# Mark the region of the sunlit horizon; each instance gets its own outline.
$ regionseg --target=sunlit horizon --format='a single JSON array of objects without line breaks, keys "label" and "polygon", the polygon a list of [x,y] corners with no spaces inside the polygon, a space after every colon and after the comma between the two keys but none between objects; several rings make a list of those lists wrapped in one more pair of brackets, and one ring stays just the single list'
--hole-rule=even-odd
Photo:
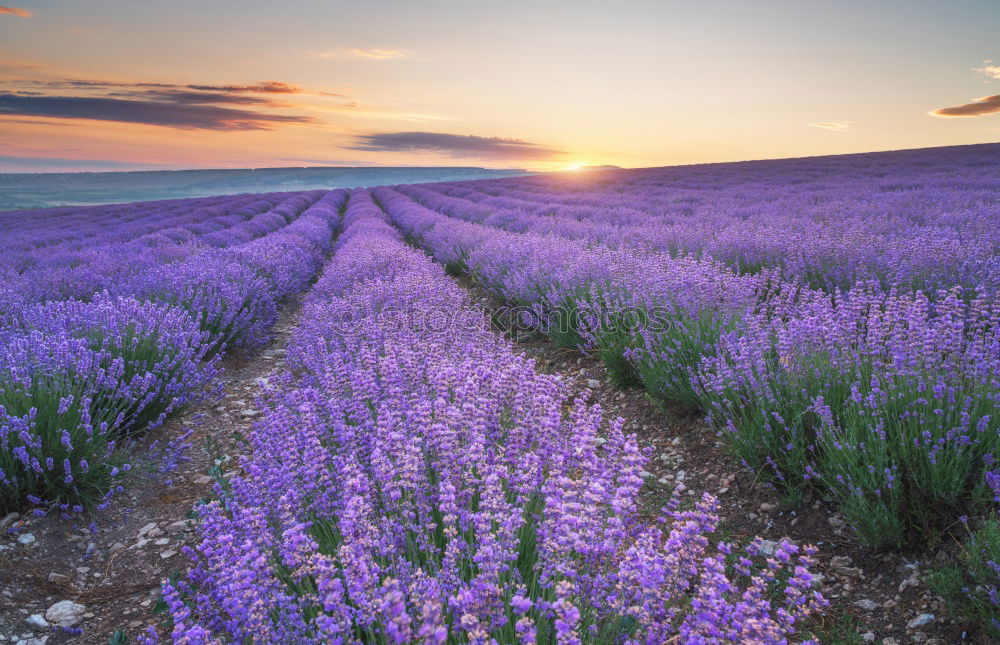
[{"label": "sunlit horizon", "polygon": [[110,1],[85,6],[63,0],[29,0],[0,12],[0,172],[30,172],[327,166],[471,166],[566,171],[592,166],[640,167],[838,154],[1000,141],[1000,4],[981,0],[945,7],[930,2],[886,3],[844,2],[831,12],[784,0],[751,5],[732,1],[705,8],[677,2],[538,6],[522,2],[500,8],[443,1],[423,6],[392,2],[343,7],[301,0],[289,3],[280,17],[269,6],[181,1],[167,5]]}]

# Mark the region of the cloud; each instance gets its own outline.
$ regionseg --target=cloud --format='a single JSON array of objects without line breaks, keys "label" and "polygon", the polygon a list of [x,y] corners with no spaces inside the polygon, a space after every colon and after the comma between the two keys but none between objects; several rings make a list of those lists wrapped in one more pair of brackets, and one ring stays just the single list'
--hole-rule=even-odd
[{"label": "cloud", "polygon": [[347,149],[367,151],[423,151],[440,152],[453,157],[494,159],[501,160],[548,160],[566,153],[522,140],[491,137],[425,132],[397,132],[395,133],[375,133],[358,137],[356,143]]},{"label": "cloud", "polygon": [[1000,94],[975,99],[973,102],[957,106],[938,109],[932,111],[928,114],[938,117],[959,117],[980,116],[1000,112]]},{"label": "cloud", "polygon": [[17,17],[26,18],[32,17],[34,15],[31,11],[21,8],[16,7],[0,6],[0,15],[12,15]]},{"label": "cloud", "polygon": [[974,71],[988,78],[989,79],[1000,80],[1000,65],[992,64],[993,60],[985,59],[982,67],[972,69]]},{"label": "cloud", "polygon": [[388,60],[406,57],[408,54],[400,50],[390,49],[381,49],[377,48],[371,49],[366,49],[354,48],[349,50],[350,55],[356,57],[378,60]]},{"label": "cloud", "polygon": [[0,93],[0,115],[12,115],[57,118],[86,119],[144,124],[186,129],[231,130],[270,130],[277,124],[310,123],[315,121],[309,117],[271,114],[242,109],[210,105],[177,103],[142,100],[128,100],[104,97],[56,96],[26,96],[8,93]]},{"label": "cloud", "polygon": [[390,60],[410,57],[411,53],[406,51],[395,49],[371,48],[351,48],[318,53],[312,55],[322,58],[335,58],[350,57],[367,59],[372,60]]},{"label": "cloud", "polygon": [[825,122],[807,123],[808,126],[820,128],[838,132],[848,132],[854,121],[832,121],[830,122]]},{"label": "cloud", "polygon": [[195,91],[178,89],[146,89],[137,91],[127,91],[118,93],[112,92],[107,96],[129,97],[133,98],[138,97],[184,104],[226,104],[249,105],[276,105],[271,99],[235,93]]},{"label": "cloud", "polygon": [[260,83],[244,85],[187,85],[186,87],[193,90],[217,92],[246,93],[275,93],[282,94],[299,93],[303,91],[300,87],[286,83],[277,81],[265,81]]}]

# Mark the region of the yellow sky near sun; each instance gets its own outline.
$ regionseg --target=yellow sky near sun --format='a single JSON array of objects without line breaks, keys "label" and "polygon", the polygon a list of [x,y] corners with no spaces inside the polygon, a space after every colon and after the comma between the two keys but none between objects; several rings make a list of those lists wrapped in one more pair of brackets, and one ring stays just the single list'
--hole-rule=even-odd
[{"label": "yellow sky near sun", "polygon": [[[174,167],[228,167],[325,164],[468,165],[554,169],[606,164],[628,167],[851,152],[995,141],[1000,114],[968,107],[981,115],[940,119],[927,114],[1000,93],[995,36],[1000,30],[1000,7],[985,0],[948,12],[922,0],[909,4],[904,22],[896,9],[847,0],[829,15],[790,0],[773,0],[751,6],[730,0],[710,8],[682,2],[626,2],[613,9],[594,1],[562,6],[514,1],[503,7],[445,1],[430,4],[381,1],[366,6],[290,0],[280,13],[264,3],[198,3],[182,0],[163,5],[110,0],[85,7],[67,0],[31,3],[31,17],[0,16],[0,155],[12,160],[33,158],[92,159]],[[301,93],[257,93],[227,89],[220,103],[201,96],[168,97],[150,84],[170,85],[176,93],[190,86],[245,86],[270,81],[291,84]],[[235,110],[261,122],[220,128],[216,108]],[[134,123],[108,117],[127,109]],[[106,84],[88,87],[72,83],[83,80]]]}]

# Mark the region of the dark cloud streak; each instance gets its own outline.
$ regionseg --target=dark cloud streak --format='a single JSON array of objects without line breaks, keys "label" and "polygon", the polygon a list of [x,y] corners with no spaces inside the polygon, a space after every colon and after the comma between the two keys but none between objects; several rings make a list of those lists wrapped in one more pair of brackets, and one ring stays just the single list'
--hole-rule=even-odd
[{"label": "dark cloud streak", "polygon": [[944,108],[933,110],[930,114],[934,116],[945,117],[959,117],[980,116],[1000,112],[1000,95],[994,95],[977,99],[973,102],[957,106]]},{"label": "dark cloud streak", "polygon": [[0,6],[0,15],[11,15],[23,18],[29,18],[33,16],[32,12],[23,8],[6,6]]},{"label": "dark cloud streak", "polygon": [[315,121],[308,117],[287,115],[267,114],[248,110],[210,105],[175,103],[102,97],[48,96],[25,96],[0,92],[0,115],[12,115],[55,118],[86,119],[144,124],[186,129],[231,130],[267,130],[278,124],[310,123]]},{"label": "dark cloud streak", "polygon": [[466,158],[481,158],[501,160],[548,160],[566,153],[523,140],[481,136],[426,132],[397,132],[395,133],[375,133],[358,137],[355,144],[347,149],[366,151],[423,151],[440,152],[453,157]]},{"label": "dark cloud streak", "polygon": [[198,85],[192,84],[186,86],[187,88],[202,91],[235,93],[274,93],[283,94],[298,93],[303,92],[301,88],[287,83],[276,81],[265,81],[260,83],[245,85]]}]

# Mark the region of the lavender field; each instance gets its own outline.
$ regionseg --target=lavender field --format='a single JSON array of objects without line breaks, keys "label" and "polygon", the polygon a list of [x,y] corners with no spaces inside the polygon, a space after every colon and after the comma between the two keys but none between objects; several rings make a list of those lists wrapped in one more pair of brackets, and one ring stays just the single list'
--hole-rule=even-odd
[{"label": "lavender field", "polygon": [[59,515],[69,522],[99,515],[139,481],[138,470],[171,467],[174,448],[143,442],[148,433],[222,395],[220,375],[233,355],[250,356],[268,341],[280,311],[300,304],[283,374],[267,383],[236,470],[217,476],[208,499],[196,506],[197,529],[177,575],[162,583],[165,621],[140,637],[182,643],[730,643],[861,642],[828,635],[833,610],[816,559],[840,539],[816,533],[816,545],[733,534],[715,493],[675,488],[649,510],[653,449],[557,373],[547,373],[496,326],[543,336],[549,344],[601,360],[615,388],[641,391],[667,415],[705,425],[754,485],[763,484],[789,510],[821,503],[845,523],[844,542],[864,553],[926,558],[950,543],[954,556],[923,581],[948,610],[948,624],[982,638],[1000,637],[1000,324],[1000,143],[857,155],[624,170],[585,170],[501,179],[233,196],[0,213],[0,515]]}]

